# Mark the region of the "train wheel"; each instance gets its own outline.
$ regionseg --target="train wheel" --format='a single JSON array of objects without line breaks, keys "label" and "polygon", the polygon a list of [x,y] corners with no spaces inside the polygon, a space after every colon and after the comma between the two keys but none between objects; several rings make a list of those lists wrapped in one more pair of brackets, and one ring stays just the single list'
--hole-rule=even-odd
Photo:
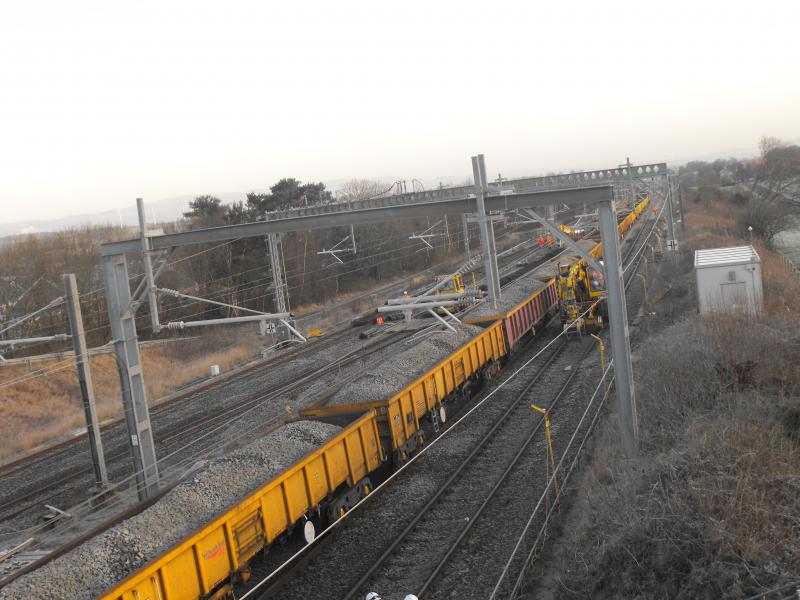
[{"label": "train wheel", "polygon": [[303,526],[303,536],[307,544],[312,543],[316,537],[316,528],[312,520],[306,520]]}]

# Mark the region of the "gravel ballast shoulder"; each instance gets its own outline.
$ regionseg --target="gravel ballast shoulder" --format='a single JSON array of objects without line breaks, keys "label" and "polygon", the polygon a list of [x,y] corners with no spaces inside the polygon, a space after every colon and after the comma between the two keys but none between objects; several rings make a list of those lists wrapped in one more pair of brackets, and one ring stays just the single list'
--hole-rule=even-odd
[{"label": "gravel ballast shoulder", "polygon": [[388,399],[428,371],[459,348],[481,333],[483,329],[477,326],[463,324],[456,326],[456,332],[436,332],[416,341],[407,342],[410,346],[396,354],[391,359],[384,362],[376,372],[363,375],[343,387],[333,395],[328,403],[329,406],[379,401]]},{"label": "gravel ballast shoulder", "polygon": [[317,448],[340,431],[338,426],[313,421],[299,421],[290,423],[237,451],[211,461],[200,471],[174,488],[152,506],[29,574],[23,576],[0,590],[0,599],[92,598],[126,577],[177,543],[244,497]]}]

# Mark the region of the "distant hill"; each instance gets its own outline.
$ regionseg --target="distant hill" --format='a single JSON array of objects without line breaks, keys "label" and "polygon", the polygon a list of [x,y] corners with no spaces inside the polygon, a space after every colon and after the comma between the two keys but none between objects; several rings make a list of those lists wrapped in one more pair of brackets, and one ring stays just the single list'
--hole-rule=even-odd
[{"label": "distant hill", "polygon": [[[138,219],[135,203],[127,207],[95,213],[85,213],[52,219],[32,220],[9,223],[0,223],[0,248],[5,243],[9,243],[12,237],[32,233],[46,233],[86,225],[100,225],[109,224],[127,226],[138,226]],[[189,210],[189,202],[201,193],[185,195],[151,202],[146,201],[147,217],[148,223],[157,223],[172,222],[181,218],[183,213]],[[269,191],[257,189],[244,192],[210,193],[222,200],[225,204],[245,199],[249,191],[264,192]],[[338,179],[324,182],[328,189],[336,191],[346,180]]]},{"label": "distant hill", "polygon": [[[53,219],[31,220],[12,223],[0,223],[0,237],[4,237],[34,233],[50,232],[89,224],[94,225],[109,224],[131,226],[139,225],[135,204],[125,208],[94,213],[81,214]],[[154,223],[174,221],[182,217],[182,213],[188,210],[189,202],[194,199],[197,195],[185,195],[153,202],[146,202],[148,222]],[[231,192],[215,195],[227,203],[245,199],[245,192]]]},{"label": "distant hill", "polygon": [[[87,225],[100,225],[109,224],[127,226],[138,226],[138,218],[135,203],[127,207],[95,213],[85,213],[52,219],[32,220],[8,223],[0,223],[0,248],[5,243],[9,243],[12,237],[32,233],[45,233]],[[190,201],[202,194],[198,193],[179,196],[146,203],[148,223],[157,223],[172,222],[181,218],[184,212],[188,211]],[[238,192],[214,193],[209,194],[219,198],[226,204],[245,199],[248,191],[263,192],[269,191],[256,189]],[[323,182],[329,190],[336,190],[344,183],[344,179]]]}]

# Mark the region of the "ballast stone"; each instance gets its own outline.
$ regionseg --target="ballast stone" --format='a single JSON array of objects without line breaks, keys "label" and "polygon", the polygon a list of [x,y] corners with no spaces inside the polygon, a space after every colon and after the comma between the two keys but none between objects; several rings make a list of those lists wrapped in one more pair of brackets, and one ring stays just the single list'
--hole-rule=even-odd
[{"label": "ballast stone", "polygon": [[340,431],[340,427],[315,421],[297,421],[286,425],[247,446],[228,455],[211,460],[203,470],[178,485],[152,506],[36,570],[21,577],[0,590],[1,600],[71,598],[93,598],[125,578],[220,514],[253,491],[316,449]]},{"label": "ballast stone", "polygon": [[331,397],[328,406],[364,403],[386,400],[423,375],[454,352],[484,331],[480,326],[462,324],[456,326],[456,332],[434,332],[421,340],[411,341],[407,348],[389,357],[378,365],[374,372],[363,375],[343,387]]},{"label": "ballast stone", "polygon": [[523,278],[503,288],[501,298],[495,308],[488,299],[484,299],[476,308],[468,313],[465,318],[470,319],[478,317],[498,315],[508,312],[516,308],[521,303],[536,292],[541,290],[546,287],[547,283],[539,280],[531,276],[524,276]]}]

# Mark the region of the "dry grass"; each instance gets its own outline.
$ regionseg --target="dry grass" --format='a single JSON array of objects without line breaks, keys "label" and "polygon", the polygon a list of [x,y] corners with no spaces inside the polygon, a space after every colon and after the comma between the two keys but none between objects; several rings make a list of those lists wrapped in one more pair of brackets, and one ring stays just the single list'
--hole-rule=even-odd
[{"label": "dry grass", "polygon": [[[751,240],[738,237],[735,232],[736,228],[734,209],[728,202],[718,199],[708,203],[707,207],[691,204],[686,207],[685,223],[686,229],[681,240],[686,272],[693,267],[691,262],[694,250],[704,248],[749,244]],[[779,254],[756,239],[751,242],[761,258],[765,310],[768,315],[777,316],[793,313],[800,314],[800,277],[789,275]]]},{"label": "dry grass", "polygon": [[[85,424],[76,373],[71,360],[34,362],[31,367],[16,365],[0,367],[0,459],[52,441],[80,428]],[[206,334],[199,338],[156,347],[151,346],[141,349],[148,396],[151,402],[192,381],[208,376],[210,364],[219,364],[223,371],[251,359],[261,347],[261,341],[252,332],[252,328],[223,329]],[[98,413],[101,420],[120,415],[119,383],[113,356],[107,355],[92,356],[91,362]],[[293,312],[302,315],[360,298],[364,299],[338,312],[334,311],[318,319],[310,326],[325,327],[338,323],[372,307],[368,293],[364,289],[338,294],[334,302],[299,306]],[[411,286],[422,285],[428,279],[423,274],[411,277]],[[409,276],[401,276],[381,282],[381,286],[399,282]]]},{"label": "dry grass", "polygon": [[[800,366],[799,281],[789,276],[779,257],[759,243],[766,313],[757,318],[741,314],[701,317],[696,313],[692,252],[695,248],[749,243],[732,235],[732,217],[724,202],[710,201],[707,208],[689,206],[680,260],[663,262],[661,275],[686,291],[680,299],[670,292],[655,308],[656,313],[670,313],[659,328],[643,329],[651,335],[635,351],[636,390],[642,453],[637,460],[621,457],[615,418],[603,422],[594,440],[591,466],[584,471],[577,499],[564,525],[563,540],[539,572],[552,588],[538,597],[581,598],[744,598],[800,579]],[[673,302],[674,313],[663,306]]]},{"label": "dry grass", "polygon": [[736,226],[736,220],[729,204],[722,200],[718,199],[708,203],[704,208],[697,205],[688,204],[685,219],[685,225],[688,230],[696,232],[723,233],[733,231]]},{"label": "dry grass", "polygon": [[[33,371],[23,364],[0,367],[0,458],[30,449],[64,435],[85,425],[76,372],[71,360],[47,361],[34,363]],[[148,396],[151,402],[192,381],[208,376],[210,364],[219,364],[223,371],[250,360],[261,344],[254,334],[241,331],[229,331],[222,334],[211,334],[202,338],[142,348],[142,357]],[[121,415],[121,404],[119,398],[119,383],[114,359],[110,354],[92,356],[91,361],[92,373],[99,416],[104,419]]]},{"label": "dry grass", "polygon": [[639,352],[635,363],[637,399],[642,452],[636,461],[622,458],[614,418],[604,423],[594,441],[593,461],[583,478],[577,506],[569,515],[564,542],[547,566],[555,570],[557,598],[743,598],[800,579],[800,370],[797,363],[800,326],[768,317],[758,320],[742,315],[708,318],[692,315],[656,334]]}]

